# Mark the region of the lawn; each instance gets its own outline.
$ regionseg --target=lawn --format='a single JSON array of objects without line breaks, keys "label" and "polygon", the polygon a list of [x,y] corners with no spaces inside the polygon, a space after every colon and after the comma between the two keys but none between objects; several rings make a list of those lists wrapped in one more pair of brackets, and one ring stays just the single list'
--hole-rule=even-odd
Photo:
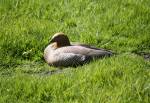
[{"label": "lawn", "polygon": [[[145,53],[150,55],[150,0],[0,0],[0,103],[51,103],[49,102],[58,103],[131,103],[150,103],[150,59],[146,59],[139,53]],[[63,68],[57,68],[48,66],[43,59],[43,53],[44,49],[48,44],[49,39],[57,32],[63,32],[68,35],[71,41],[85,43],[101,48],[111,50],[117,54],[114,56],[97,60],[85,65],[74,68],[73,67]],[[51,71],[57,71],[57,70],[62,71],[50,75]]]}]

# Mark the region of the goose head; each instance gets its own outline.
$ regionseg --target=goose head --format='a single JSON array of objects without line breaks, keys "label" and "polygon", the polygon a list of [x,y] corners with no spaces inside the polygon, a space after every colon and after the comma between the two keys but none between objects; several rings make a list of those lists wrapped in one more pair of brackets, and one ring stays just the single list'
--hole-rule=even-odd
[{"label": "goose head", "polygon": [[66,37],[68,36],[63,33],[58,33],[54,34],[55,35],[51,38],[50,43],[50,44],[55,45],[56,48],[67,46],[70,46],[71,45],[68,37]]}]

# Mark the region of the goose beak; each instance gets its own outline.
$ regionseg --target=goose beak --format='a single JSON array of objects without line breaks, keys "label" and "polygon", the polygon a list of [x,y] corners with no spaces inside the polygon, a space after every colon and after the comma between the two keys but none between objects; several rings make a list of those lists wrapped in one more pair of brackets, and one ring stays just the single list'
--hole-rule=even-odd
[{"label": "goose beak", "polygon": [[53,43],[54,41],[52,38],[49,42],[49,43]]}]

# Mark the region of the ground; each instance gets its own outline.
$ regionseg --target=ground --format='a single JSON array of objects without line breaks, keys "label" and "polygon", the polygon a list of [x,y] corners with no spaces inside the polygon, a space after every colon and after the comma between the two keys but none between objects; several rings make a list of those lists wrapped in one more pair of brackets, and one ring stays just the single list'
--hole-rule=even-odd
[{"label": "ground", "polygon": [[[105,103],[150,103],[150,62],[149,58],[150,50],[150,0],[74,0],[9,0],[1,0],[0,3],[0,103],[47,103],[51,102],[66,103],[87,103],[94,103],[98,102]],[[43,51],[52,35],[57,32],[63,32],[68,35],[71,41],[85,43],[101,48],[111,50],[117,54],[115,56],[94,61],[88,64],[74,68],[73,67],[63,68],[57,68],[48,66],[43,59]],[[62,71],[51,75],[50,72],[56,70]]]}]

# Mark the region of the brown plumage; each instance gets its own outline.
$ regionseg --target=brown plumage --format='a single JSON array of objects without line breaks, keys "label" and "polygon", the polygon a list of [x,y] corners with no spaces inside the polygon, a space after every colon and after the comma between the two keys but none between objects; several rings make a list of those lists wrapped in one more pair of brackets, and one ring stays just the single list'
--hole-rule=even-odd
[{"label": "brown plumage", "polygon": [[50,46],[49,44],[44,51],[44,57],[46,61],[49,65],[58,66],[74,66],[81,65],[90,61],[94,59],[103,58],[101,57],[110,56],[112,55],[112,52],[104,50],[104,49],[95,48],[95,47],[84,44],[71,44],[68,37],[63,33],[56,33],[52,38],[50,42]]}]

